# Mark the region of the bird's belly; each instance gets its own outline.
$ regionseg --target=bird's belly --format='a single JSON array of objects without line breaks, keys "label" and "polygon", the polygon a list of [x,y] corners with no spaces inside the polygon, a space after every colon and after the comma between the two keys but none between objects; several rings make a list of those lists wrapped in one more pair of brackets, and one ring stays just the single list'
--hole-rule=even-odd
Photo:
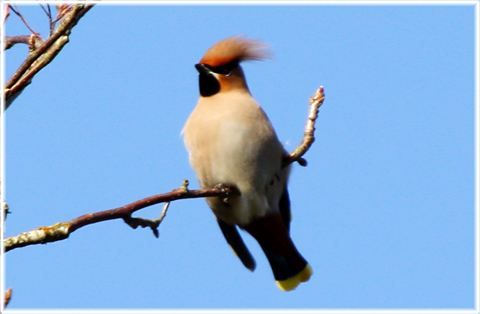
[{"label": "bird's belly", "polygon": [[260,140],[252,141],[253,137],[250,130],[246,127],[241,125],[234,125],[230,124],[220,128],[218,133],[209,137],[218,145],[213,145],[209,158],[209,165],[210,179],[209,186],[220,184],[233,185],[243,194],[249,193],[251,189],[256,189],[263,184],[263,178],[260,174],[265,171],[268,171],[267,165],[261,165],[262,144]]},{"label": "bird's belly", "polygon": [[265,160],[258,155],[262,152],[258,148],[258,140],[255,145],[254,142],[247,140],[250,136],[247,131],[240,127],[233,130],[229,130],[217,133],[218,138],[216,143],[223,143],[223,145],[215,148],[207,158],[209,166],[204,177],[207,180],[201,184],[205,187],[213,187],[220,184],[232,187],[238,191],[240,195],[231,195],[227,199],[211,198],[207,200],[215,215],[224,221],[228,223],[240,225],[248,223],[254,217],[263,216],[268,210],[268,203],[264,191],[267,179],[266,173],[270,171],[268,165],[262,165],[260,161]]},{"label": "bird's belly", "polygon": [[240,225],[241,226],[250,223],[255,218],[264,216],[269,211],[269,207],[267,201],[264,196],[254,193],[256,194],[240,195],[233,195],[226,198],[207,198],[207,201],[214,214],[223,221],[230,224]]}]

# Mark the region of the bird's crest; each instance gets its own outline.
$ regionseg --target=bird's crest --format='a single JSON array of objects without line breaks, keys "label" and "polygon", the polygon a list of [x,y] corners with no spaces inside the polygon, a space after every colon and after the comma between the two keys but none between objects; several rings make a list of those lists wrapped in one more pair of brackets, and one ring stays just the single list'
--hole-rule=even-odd
[{"label": "bird's crest", "polygon": [[200,63],[209,65],[214,67],[226,64],[233,61],[239,61],[237,62],[252,60],[266,60],[271,54],[267,49],[268,45],[258,40],[248,39],[241,35],[229,37],[220,41],[211,47],[205,54],[200,62]]}]

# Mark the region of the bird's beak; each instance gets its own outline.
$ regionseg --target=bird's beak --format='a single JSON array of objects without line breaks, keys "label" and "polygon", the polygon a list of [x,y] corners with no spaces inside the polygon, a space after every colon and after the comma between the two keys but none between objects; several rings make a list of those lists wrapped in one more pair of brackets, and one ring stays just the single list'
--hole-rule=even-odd
[{"label": "bird's beak", "polygon": [[200,64],[199,62],[199,64],[195,64],[195,67],[200,74],[205,73],[203,74],[207,74],[211,73],[211,69],[210,71],[204,64]]}]

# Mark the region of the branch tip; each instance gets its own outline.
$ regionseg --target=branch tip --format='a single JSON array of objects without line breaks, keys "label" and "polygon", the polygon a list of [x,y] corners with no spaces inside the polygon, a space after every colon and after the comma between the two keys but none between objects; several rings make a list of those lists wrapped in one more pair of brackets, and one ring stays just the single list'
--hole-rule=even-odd
[{"label": "branch tip", "polygon": [[287,167],[289,165],[294,162],[298,162],[302,166],[306,166],[307,164],[306,160],[302,157],[308,150],[311,146],[315,140],[314,134],[315,128],[315,123],[318,116],[318,112],[320,107],[323,103],[325,98],[324,91],[324,87],[320,86],[316,91],[312,97],[310,97],[310,108],[303,139],[301,143],[293,152],[286,156],[283,162],[283,167]]}]

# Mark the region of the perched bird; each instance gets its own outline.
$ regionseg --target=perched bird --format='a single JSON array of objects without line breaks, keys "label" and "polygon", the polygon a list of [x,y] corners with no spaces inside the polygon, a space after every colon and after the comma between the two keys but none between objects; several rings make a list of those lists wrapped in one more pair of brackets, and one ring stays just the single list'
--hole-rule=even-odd
[{"label": "perched bird", "polygon": [[271,266],[275,280],[280,289],[287,291],[295,289],[301,282],[308,281],[312,274],[312,268],[297,250],[290,237],[289,231],[290,219],[290,203],[287,185],[290,167],[282,167],[282,161],[287,154],[277,136],[271,123],[265,113],[250,93],[240,62],[252,60],[262,60],[269,56],[266,44],[240,36],[233,36],[220,41],[210,48],[195,66],[199,73],[200,100],[188,119],[182,132],[189,155],[190,162],[196,173],[202,188],[226,186],[239,193],[233,193],[226,198],[211,197],[206,200],[216,217],[221,230],[227,241],[245,266],[253,272],[256,265],[254,260],[239,234],[237,227],[246,231],[255,238],[263,250]]}]

